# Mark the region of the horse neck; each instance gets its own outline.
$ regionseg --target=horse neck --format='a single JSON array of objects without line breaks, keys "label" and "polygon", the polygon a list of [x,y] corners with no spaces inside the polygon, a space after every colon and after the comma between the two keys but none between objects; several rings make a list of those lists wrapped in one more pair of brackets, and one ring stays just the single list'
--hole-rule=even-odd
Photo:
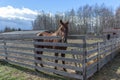
[{"label": "horse neck", "polygon": [[62,39],[62,42],[66,43],[67,41],[67,32],[66,35],[63,36],[61,35],[62,31],[61,32],[60,28],[55,32],[56,34],[57,35],[55,36],[64,37],[65,40]]}]

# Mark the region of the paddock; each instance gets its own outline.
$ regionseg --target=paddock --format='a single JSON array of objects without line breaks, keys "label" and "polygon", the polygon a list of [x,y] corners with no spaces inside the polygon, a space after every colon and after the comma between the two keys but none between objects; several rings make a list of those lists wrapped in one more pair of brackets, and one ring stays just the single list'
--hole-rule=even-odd
[{"label": "paddock", "polygon": [[[68,43],[62,43],[38,42],[34,42],[34,39],[58,39],[61,37],[40,37],[34,35],[40,31],[26,31],[24,32],[15,32],[0,34],[0,58],[12,64],[16,64],[22,66],[23,66],[34,69],[37,71],[45,72],[46,74],[48,73],[52,73],[56,75],[60,75],[66,77],[78,79],[82,80],[86,80],[93,75],[94,75],[95,72],[100,71],[101,68],[107,63],[112,60],[119,51],[120,45],[120,38],[116,38],[103,42],[103,39],[99,37],[87,36],[73,35],[69,35],[69,38]],[[34,48],[34,44],[40,45],[51,46],[60,46],[67,47],[67,50],[52,49],[42,48]],[[62,53],[66,54],[66,58],[59,56],[58,57],[54,56],[54,55],[55,52],[59,53],[59,55]],[[45,53],[42,55],[36,55],[35,56],[34,51],[42,51]],[[35,58],[33,57],[38,56],[42,58],[44,59],[41,61],[33,59]],[[38,66],[37,66],[34,64],[35,62],[44,64],[44,67]],[[62,68],[66,68],[67,70],[67,72],[63,71]],[[66,64],[62,64],[61,61],[64,60]],[[56,66],[59,68],[57,70],[53,68]],[[58,63],[53,62],[57,59],[58,61]]]}]

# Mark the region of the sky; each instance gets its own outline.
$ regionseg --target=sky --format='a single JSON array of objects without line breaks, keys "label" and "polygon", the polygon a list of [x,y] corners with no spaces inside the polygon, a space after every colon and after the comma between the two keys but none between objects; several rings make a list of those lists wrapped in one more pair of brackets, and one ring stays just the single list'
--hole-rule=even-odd
[{"label": "sky", "polygon": [[104,4],[108,7],[113,8],[111,9],[116,10],[116,8],[120,6],[120,0],[0,0],[0,18],[3,17],[1,18],[14,19],[19,19],[30,20],[30,21],[35,19],[38,14],[42,11],[46,12],[44,13],[49,13],[54,14],[58,12],[64,12],[68,11],[72,9],[76,10],[81,6],[87,5],[87,4],[91,6],[94,6],[96,4],[100,5]]},{"label": "sky", "polygon": [[[68,11],[72,9],[76,10],[80,7],[86,5],[94,6],[95,4],[102,5],[103,3],[108,7],[112,8],[115,11],[118,6],[119,8],[120,4],[120,0],[0,0],[0,18],[1,20],[5,19],[9,20],[13,21],[11,20],[16,20],[16,19],[31,23],[31,21],[35,21],[34,20],[41,11],[45,11],[43,12],[48,13],[54,14],[58,12],[64,12]],[[4,23],[1,21],[0,20],[0,25],[1,23],[4,24],[6,27],[6,23]],[[1,29],[1,25],[0,27]]]},{"label": "sky", "polygon": [[46,12],[56,13],[57,12],[64,12],[69,10],[73,8],[74,9],[76,10],[77,9],[81,6],[83,6],[87,4],[91,5],[95,5],[96,4],[100,5],[104,3],[107,7],[110,7],[114,9],[115,10],[119,5],[120,7],[120,0],[0,0],[0,7],[13,6],[11,7],[18,8],[26,8],[36,11],[42,11],[42,10]]}]

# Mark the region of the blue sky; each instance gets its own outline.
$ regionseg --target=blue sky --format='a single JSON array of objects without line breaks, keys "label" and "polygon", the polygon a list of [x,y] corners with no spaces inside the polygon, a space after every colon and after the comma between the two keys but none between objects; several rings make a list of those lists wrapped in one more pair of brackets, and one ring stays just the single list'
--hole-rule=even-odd
[{"label": "blue sky", "polygon": [[[104,3],[106,6],[112,8],[114,10],[118,7],[120,6],[120,0],[0,0],[0,17],[1,19],[10,20],[19,19],[17,20],[26,21],[26,19],[28,23],[29,23],[27,28],[32,28],[28,26],[33,26],[31,25],[31,21],[33,21],[36,17],[42,10],[47,13],[49,12],[53,14],[55,14],[57,12],[63,12],[71,10],[72,8],[76,10],[81,6],[83,6],[87,4],[91,6],[96,4],[101,5]],[[9,22],[5,23],[4,23],[0,21],[0,24],[3,24],[3,29],[7,24]],[[8,24],[8,26],[12,26],[14,25],[9,25],[9,24],[13,23],[11,24],[16,23],[11,21],[12,22]],[[23,23],[22,25],[19,26],[24,29]],[[18,25],[17,23],[13,26],[17,27]],[[1,25],[0,28],[1,30]]]},{"label": "blue sky", "polygon": [[107,6],[113,8],[115,10],[119,5],[120,7],[120,0],[0,0],[0,7],[4,7],[9,5],[14,7],[17,8],[24,8],[22,7],[28,8],[34,10],[42,11],[42,10],[46,12],[50,12],[54,13],[58,11],[59,12],[64,12],[73,8],[76,9],[80,7],[78,6],[83,6],[87,4],[91,5],[95,5],[97,3],[99,5],[103,4],[103,3]]}]

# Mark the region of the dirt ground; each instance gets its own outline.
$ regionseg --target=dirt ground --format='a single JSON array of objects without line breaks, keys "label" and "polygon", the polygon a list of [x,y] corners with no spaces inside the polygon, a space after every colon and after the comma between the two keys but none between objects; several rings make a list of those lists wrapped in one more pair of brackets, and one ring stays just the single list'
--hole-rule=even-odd
[{"label": "dirt ground", "polygon": [[120,52],[112,61],[108,63],[97,73],[94,73],[96,74],[89,79],[90,80],[120,80]]}]

